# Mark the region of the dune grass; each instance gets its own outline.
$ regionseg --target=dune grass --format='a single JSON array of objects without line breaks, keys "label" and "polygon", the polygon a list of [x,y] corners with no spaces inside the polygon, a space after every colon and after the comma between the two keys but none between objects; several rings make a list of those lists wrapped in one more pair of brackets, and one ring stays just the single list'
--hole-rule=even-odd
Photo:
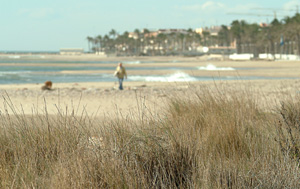
[{"label": "dune grass", "polygon": [[148,111],[139,108],[136,118],[134,115],[112,119],[101,119],[94,117],[89,117],[84,112],[79,115],[58,112],[57,116],[46,113],[27,116],[14,110],[13,104],[6,99],[7,109],[13,109],[14,114],[3,111],[0,116],[0,188],[259,188],[298,188],[300,184],[299,166],[300,106],[298,100],[282,102],[282,106],[272,113],[260,110],[257,101],[246,92],[240,95],[233,93],[213,93],[208,90],[193,91],[189,96],[182,97],[171,97],[160,115],[145,116],[141,111]]}]

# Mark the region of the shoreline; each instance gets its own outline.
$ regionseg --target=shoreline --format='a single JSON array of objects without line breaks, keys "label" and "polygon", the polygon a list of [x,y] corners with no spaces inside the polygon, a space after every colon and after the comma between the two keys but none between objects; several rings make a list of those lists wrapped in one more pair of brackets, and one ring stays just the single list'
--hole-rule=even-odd
[{"label": "shoreline", "polygon": [[[138,100],[144,101],[153,112],[159,113],[161,108],[165,106],[167,101],[175,95],[185,98],[194,97],[196,92],[202,92],[206,88],[214,94],[223,93],[227,95],[248,93],[253,96],[261,108],[272,107],[279,103],[282,98],[295,97],[300,93],[300,63],[293,61],[225,61],[207,60],[208,57],[112,57],[108,58],[92,56],[66,56],[56,55],[44,57],[48,60],[60,60],[77,61],[81,60],[126,61],[149,61],[151,63],[131,64],[124,64],[126,68],[139,67],[145,70],[127,70],[128,76],[143,75],[162,75],[173,74],[177,70],[164,70],[163,67],[204,67],[210,64],[218,68],[227,67],[238,67],[244,69],[238,70],[183,70],[181,71],[192,76],[223,77],[239,76],[243,77],[250,76],[257,76],[270,77],[270,79],[246,80],[239,79],[233,80],[227,80],[164,82],[132,81],[124,80],[124,86],[125,90],[121,91],[117,90],[117,80],[110,82],[103,81],[99,82],[71,82],[67,83],[61,82],[53,82],[53,90],[49,91],[42,91],[41,87],[45,81],[40,80],[29,84],[0,84],[0,92],[2,96],[2,103],[0,103],[0,111],[5,113],[5,97],[7,95],[20,114],[32,115],[34,112],[45,113],[45,108],[47,108],[49,114],[57,114],[60,106],[62,112],[76,107],[77,111],[96,116],[110,115],[115,116],[116,112],[120,111],[125,115],[138,110],[139,105]],[[51,63],[16,63],[15,66],[77,66],[110,66],[114,69],[116,65],[114,63],[101,65],[85,64],[66,63],[60,63],[59,65]],[[72,71],[67,70],[59,73],[64,74],[100,74],[105,73],[113,75],[113,70],[77,70]],[[1,63],[0,66],[13,65],[13,63]],[[156,70],[146,69],[154,66],[159,68]],[[285,79],[294,77],[297,79]],[[153,64],[151,61],[158,61]],[[282,79],[275,79],[280,76]]]},{"label": "shoreline", "polygon": [[[300,78],[300,63],[293,61],[212,61],[208,61],[200,57],[196,58],[194,57],[130,57],[122,58],[124,57],[98,58],[108,63],[77,63],[71,61],[79,61],[79,56],[54,56],[54,58],[46,58],[44,59],[51,62],[44,63],[19,63],[17,62],[5,63],[5,60],[0,63],[0,67],[3,66],[16,67],[20,66],[25,67],[33,67],[37,68],[40,67],[40,70],[32,73],[44,74],[66,74],[68,75],[73,74],[77,75],[100,74],[113,74],[115,68],[117,64],[109,62],[113,60],[117,62],[120,61],[124,62],[129,60],[132,61],[150,61],[145,63],[132,64],[124,63],[125,68],[127,68],[128,75],[134,76],[139,75],[143,76],[148,75],[157,75],[161,76],[173,74],[179,71],[187,74],[191,76],[218,77],[235,77],[239,76],[246,77],[270,77],[270,79],[282,77],[283,78],[291,78],[295,79]],[[47,71],[47,68],[43,69],[42,67],[56,67],[58,71]],[[84,61],[92,60],[93,56],[88,58],[82,57]],[[62,61],[61,63],[50,63],[56,59]],[[68,69],[76,66],[76,70]],[[64,58],[70,62],[64,63]],[[86,67],[89,68],[85,70],[79,70]],[[225,70],[231,67],[232,70]],[[177,58],[177,61],[172,61],[176,58]],[[153,61],[159,61],[154,63]],[[43,80],[38,82],[44,82]]]}]

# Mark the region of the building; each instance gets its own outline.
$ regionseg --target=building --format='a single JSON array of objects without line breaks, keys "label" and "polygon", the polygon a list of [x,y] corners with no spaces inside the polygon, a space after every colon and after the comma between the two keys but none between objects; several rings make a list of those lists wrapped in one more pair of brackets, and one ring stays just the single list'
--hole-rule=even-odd
[{"label": "building", "polygon": [[129,32],[128,35],[129,38],[138,39],[139,37],[137,33],[133,32]]},{"label": "building", "polygon": [[212,27],[207,28],[209,27],[201,28],[199,28],[195,29],[195,32],[201,35],[202,36],[203,36],[203,32],[210,32],[208,33],[212,36],[218,36],[218,34],[222,27],[220,26],[210,26]]},{"label": "building", "polygon": [[157,31],[151,31],[148,33],[144,33],[144,35],[146,38],[157,37],[158,33]]},{"label": "building", "polygon": [[63,55],[80,55],[84,53],[84,49],[82,48],[61,48],[60,50],[60,54]]},{"label": "building", "polygon": [[145,33],[144,35],[146,38],[149,37],[156,37],[160,34],[167,34],[165,35],[174,34],[188,34],[188,31],[184,29],[160,29],[156,31],[150,31],[149,33]]},{"label": "building", "polygon": [[188,34],[187,30],[183,29],[160,29],[157,31],[159,35],[160,34],[162,33],[163,34],[173,34],[171,33],[180,34]]},{"label": "building", "polygon": [[263,28],[266,27],[270,26],[266,23],[260,23],[259,26]]}]

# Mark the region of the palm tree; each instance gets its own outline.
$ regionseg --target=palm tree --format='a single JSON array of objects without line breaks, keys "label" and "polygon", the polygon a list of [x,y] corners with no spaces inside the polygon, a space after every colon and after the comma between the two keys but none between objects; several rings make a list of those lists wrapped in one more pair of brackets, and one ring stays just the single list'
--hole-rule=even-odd
[{"label": "palm tree", "polygon": [[180,32],[177,36],[178,40],[179,40],[180,48],[182,52],[185,50],[185,35],[181,33]]},{"label": "palm tree", "polygon": [[[286,35],[290,35],[287,37],[289,37],[293,40],[290,42],[295,42],[296,44],[297,54],[300,55],[300,14],[298,13],[296,13],[295,16],[291,17],[292,18],[287,18],[283,21],[285,21],[284,33],[286,33]],[[289,48],[291,48],[290,46]]]},{"label": "palm tree", "polygon": [[112,36],[113,39],[115,39],[117,34],[116,30],[112,29],[109,33],[109,36]]},{"label": "palm tree", "polygon": [[209,46],[208,41],[209,41],[210,33],[211,32],[205,31],[202,32],[204,42],[203,40],[204,47],[205,46]]},{"label": "palm tree", "polygon": [[93,39],[94,41],[93,37],[88,36],[86,39],[87,39],[88,43],[88,49],[89,53],[91,49],[90,47],[90,44],[93,43]]},{"label": "palm tree", "polygon": [[221,46],[229,46],[230,44],[230,32],[227,26],[223,25],[222,24],[221,29],[218,33],[218,44]]},{"label": "palm tree", "polygon": [[194,37],[194,31],[190,28],[186,31],[189,32],[185,35],[186,41],[185,39],[186,45],[186,47],[189,51],[194,49],[195,38]]},{"label": "palm tree", "polygon": [[161,33],[156,37],[156,41],[158,44],[158,48],[160,52],[160,49],[163,49],[163,51],[162,51],[164,55],[166,52],[166,47],[165,42],[167,39],[167,38],[166,34]]},{"label": "palm tree", "polygon": [[236,20],[231,23],[231,32],[233,37],[236,41],[237,51],[237,53],[242,53],[243,50],[241,44],[242,46],[242,37],[244,34],[245,25],[246,25],[248,24],[244,21],[240,21]]},{"label": "palm tree", "polygon": [[139,29],[135,29],[134,32],[137,36],[139,38],[140,33]]},{"label": "palm tree", "polygon": [[137,56],[140,52],[140,40],[139,42],[140,37],[140,33],[139,29],[135,29],[134,32],[135,33],[137,37],[135,39],[134,37],[135,43],[135,53]]},{"label": "palm tree", "polygon": [[109,45],[110,40],[108,35],[104,35],[103,39],[102,40],[103,45],[102,43],[102,45],[105,52],[107,53],[109,50],[110,43]]},{"label": "palm tree", "polygon": [[142,48],[142,52],[147,54],[148,53],[147,50],[148,52],[149,37],[150,31],[147,29],[143,29],[142,34],[142,40],[143,38],[142,46],[143,44]]},{"label": "palm tree", "polygon": [[99,53],[101,50],[102,37],[103,36],[99,35],[96,37],[98,44],[98,49],[97,47]]},{"label": "palm tree", "polygon": [[256,56],[257,56],[257,52],[256,47],[257,37],[259,33],[260,29],[260,27],[259,25],[254,23],[255,24],[246,24],[244,27],[244,34],[242,38],[243,38],[244,50],[244,52],[248,53],[252,53]]}]

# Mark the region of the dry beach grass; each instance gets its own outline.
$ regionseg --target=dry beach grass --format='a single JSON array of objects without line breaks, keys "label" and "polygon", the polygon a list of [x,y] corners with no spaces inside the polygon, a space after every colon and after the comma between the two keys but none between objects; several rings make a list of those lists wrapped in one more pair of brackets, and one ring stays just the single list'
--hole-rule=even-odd
[{"label": "dry beach grass", "polygon": [[51,115],[46,111],[41,114],[26,115],[17,113],[8,97],[3,100],[6,108],[0,117],[0,184],[2,188],[123,188],[234,188],[240,187],[245,188],[295,188],[299,187],[299,156],[298,152],[299,138],[299,111],[298,98],[282,101],[283,105],[267,112],[260,108],[259,101],[246,90],[238,94],[231,91],[213,92],[208,88],[203,87],[202,90],[191,90],[184,96],[175,94],[167,97],[166,104],[159,114],[152,113],[143,102],[143,98],[136,97],[138,106],[137,111],[130,114],[124,115],[118,111],[115,117],[100,117],[87,115],[87,109],[75,115],[76,110],[71,108],[67,111],[57,111],[57,115]]},{"label": "dry beach grass", "polygon": [[[126,87],[124,91],[114,90],[116,83],[53,83],[53,90],[40,91],[42,84],[10,85],[0,85],[1,98],[0,109],[0,188],[177,188],[299,188],[299,159],[300,131],[299,80],[292,80],[220,81],[167,83],[147,82],[125,82]],[[292,70],[285,75],[296,75],[299,66],[295,63],[287,63],[282,74],[287,70]],[[274,63],[266,62],[264,66],[284,67],[284,63]],[[238,64],[246,66],[251,62],[232,62],[228,67]],[[259,74],[259,72],[248,70],[240,74]],[[215,65],[222,66],[225,62],[216,62]],[[187,63],[196,64],[188,59]],[[253,62],[257,66],[261,65],[257,62]]]}]

